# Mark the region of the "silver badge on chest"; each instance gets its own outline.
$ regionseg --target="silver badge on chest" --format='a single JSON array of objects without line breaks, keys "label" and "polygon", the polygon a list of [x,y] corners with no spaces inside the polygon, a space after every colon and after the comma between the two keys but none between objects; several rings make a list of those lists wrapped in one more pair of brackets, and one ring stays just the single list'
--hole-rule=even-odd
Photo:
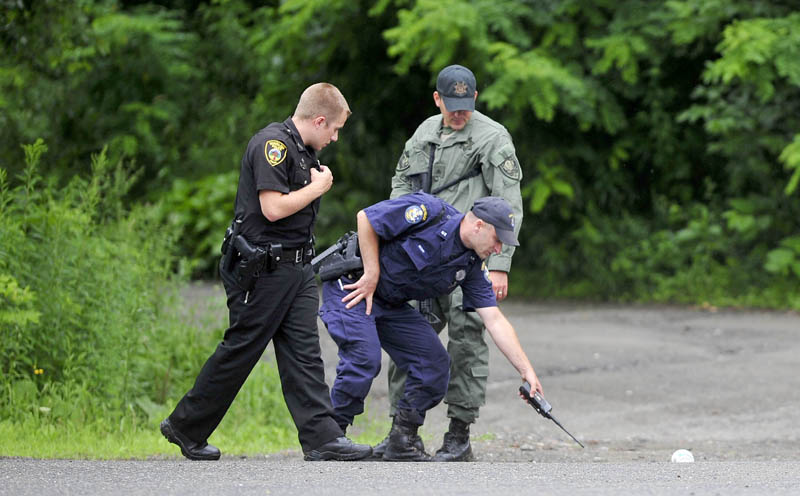
[{"label": "silver badge on chest", "polygon": [[458,283],[459,282],[463,281],[466,275],[466,271],[463,269],[461,269],[457,271],[455,275],[455,279]]}]

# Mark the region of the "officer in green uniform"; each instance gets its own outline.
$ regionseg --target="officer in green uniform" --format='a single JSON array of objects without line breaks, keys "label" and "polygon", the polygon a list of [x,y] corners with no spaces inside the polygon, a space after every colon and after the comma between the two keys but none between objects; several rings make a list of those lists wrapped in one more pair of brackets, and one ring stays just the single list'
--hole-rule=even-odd
[{"label": "officer in green uniform", "polygon": [[[392,198],[420,190],[433,193],[463,212],[467,212],[476,199],[487,196],[503,197],[512,207],[518,235],[523,215],[520,187],[521,169],[510,134],[503,126],[474,109],[477,96],[475,76],[467,67],[452,65],[441,70],[433,96],[440,113],[424,121],[406,143],[392,180]],[[448,349],[451,359],[450,379],[446,399],[450,424],[442,446],[435,454],[434,461],[468,461],[473,459],[469,438],[469,425],[475,422],[485,401],[489,352],[481,319],[475,313],[462,311],[462,292],[457,288],[454,293],[418,303],[438,333],[448,326]],[[501,253],[492,255],[487,263],[497,301],[502,301],[508,294],[508,275],[514,250],[514,246],[504,245]],[[389,370],[389,388],[393,416],[398,401],[402,395],[405,376],[391,363]],[[381,456],[385,441],[374,448],[374,456]]]}]

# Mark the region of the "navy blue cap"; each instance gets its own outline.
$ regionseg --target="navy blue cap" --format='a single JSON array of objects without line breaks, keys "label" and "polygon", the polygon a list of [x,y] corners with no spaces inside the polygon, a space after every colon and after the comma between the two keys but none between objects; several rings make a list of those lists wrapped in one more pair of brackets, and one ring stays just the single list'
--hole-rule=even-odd
[{"label": "navy blue cap", "polygon": [[473,73],[466,67],[459,65],[450,65],[441,70],[438,76],[436,87],[437,91],[443,100],[447,111],[452,112],[463,110],[472,112],[475,108],[476,80]]},{"label": "navy blue cap", "polygon": [[471,210],[475,216],[495,227],[495,230],[500,241],[504,244],[512,246],[520,246],[514,231],[515,224],[513,211],[509,203],[502,197],[481,197],[475,201]]}]

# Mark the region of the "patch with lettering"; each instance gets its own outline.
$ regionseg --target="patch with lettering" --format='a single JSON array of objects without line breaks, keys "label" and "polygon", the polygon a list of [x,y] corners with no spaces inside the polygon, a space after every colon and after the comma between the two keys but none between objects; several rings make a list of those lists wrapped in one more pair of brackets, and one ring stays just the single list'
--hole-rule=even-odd
[{"label": "patch with lettering", "polygon": [[465,82],[461,81],[454,83],[453,92],[459,97],[463,97],[467,95],[468,87],[468,86]]},{"label": "patch with lettering", "polygon": [[492,282],[491,280],[489,271],[487,266],[485,262],[483,262],[481,268],[481,269],[486,280],[490,283]]},{"label": "patch with lettering", "polygon": [[272,166],[276,166],[285,160],[287,153],[287,146],[282,141],[276,140],[268,140],[265,145],[265,156],[268,163]]},{"label": "patch with lettering", "polygon": [[427,210],[425,205],[412,205],[406,209],[404,214],[406,222],[410,224],[415,224],[420,222],[426,220],[427,216]]}]

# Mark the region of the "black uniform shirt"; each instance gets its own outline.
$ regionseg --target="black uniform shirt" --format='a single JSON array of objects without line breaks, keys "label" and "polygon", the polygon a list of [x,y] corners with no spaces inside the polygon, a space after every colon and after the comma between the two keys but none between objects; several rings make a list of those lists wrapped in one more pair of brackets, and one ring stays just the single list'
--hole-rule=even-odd
[{"label": "black uniform shirt", "polygon": [[235,215],[237,219],[242,219],[241,232],[249,242],[261,245],[269,243],[279,243],[291,248],[302,246],[310,240],[320,202],[318,198],[296,213],[272,223],[262,213],[259,197],[260,190],[270,190],[286,193],[300,189],[311,182],[310,167],[320,168],[316,153],[312,148],[305,146],[292,120],[289,118],[281,123],[272,123],[259,131],[252,137],[242,158],[239,182],[235,205]]}]

